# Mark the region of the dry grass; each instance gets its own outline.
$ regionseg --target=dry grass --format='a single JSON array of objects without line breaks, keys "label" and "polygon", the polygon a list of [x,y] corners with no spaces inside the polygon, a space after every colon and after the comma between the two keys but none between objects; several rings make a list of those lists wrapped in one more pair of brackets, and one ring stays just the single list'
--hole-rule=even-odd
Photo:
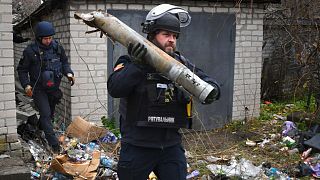
[{"label": "dry grass", "polygon": [[[257,166],[263,163],[270,163],[272,167],[275,167],[281,170],[285,170],[289,175],[293,175],[294,168],[297,166],[300,160],[300,153],[290,154],[286,151],[279,150],[285,146],[280,143],[282,137],[278,136],[272,140],[271,137],[281,132],[281,128],[283,121],[279,120],[271,123],[273,121],[263,121],[254,119],[244,124],[240,122],[235,122],[224,127],[216,130],[204,132],[189,131],[188,133],[184,133],[184,139],[183,143],[187,151],[191,155],[188,159],[189,164],[193,170],[198,169],[202,174],[212,174],[205,166],[211,163],[206,161],[206,157],[211,156],[219,157],[227,160],[218,162],[221,164],[227,164],[231,157],[234,157],[238,159],[243,158],[250,160],[253,164]],[[266,138],[271,139],[270,141],[262,147],[258,145],[254,146],[249,146],[245,144],[247,139],[257,142],[261,142]]]}]

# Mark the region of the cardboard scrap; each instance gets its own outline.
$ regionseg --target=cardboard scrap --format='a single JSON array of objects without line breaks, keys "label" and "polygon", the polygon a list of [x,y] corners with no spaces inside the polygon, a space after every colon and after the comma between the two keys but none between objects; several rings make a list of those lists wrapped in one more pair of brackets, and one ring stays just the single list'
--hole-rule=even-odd
[{"label": "cardboard scrap", "polygon": [[67,174],[71,175],[75,177],[75,179],[90,179],[94,180],[96,176],[97,172],[94,172],[98,167],[100,163],[100,158],[101,154],[100,151],[93,151],[92,158],[92,160],[88,160],[81,163],[77,162],[69,162],[68,159],[69,159],[67,155],[60,155],[55,157],[51,162],[51,166],[50,168],[60,173]]},{"label": "cardboard scrap", "polygon": [[78,138],[80,142],[85,144],[91,141],[96,140],[104,136],[105,136],[108,131],[107,129],[100,127],[97,126],[85,120],[79,116],[77,116],[68,127],[66,131],[66,134],[69,136]]}]

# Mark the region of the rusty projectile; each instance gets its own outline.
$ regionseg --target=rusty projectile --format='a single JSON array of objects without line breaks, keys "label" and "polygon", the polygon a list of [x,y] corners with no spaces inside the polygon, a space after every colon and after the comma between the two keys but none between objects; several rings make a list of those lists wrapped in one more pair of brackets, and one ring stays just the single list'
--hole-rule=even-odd
[{"label": "rusty projectile", "polygon": [[96,11],[89,13],[75,13],[74,16],[76,19],[80,19],[89,26],[95,28],[99,30],[105,34],[113,40],[118,42],[124,46],[128,48],[129,43],[139,43],[143,44],[147,48],[147,52],[145,58],[146,63],[147,63],[166,76],[166,77],[182,87],[185,90],[198,99],[201,103],[207,103],[207,99],[215,96],[217,90],[212,86],[206,82],[201,79],[185,66],[163,51],[131,28],[115,17],[110,14]]}]

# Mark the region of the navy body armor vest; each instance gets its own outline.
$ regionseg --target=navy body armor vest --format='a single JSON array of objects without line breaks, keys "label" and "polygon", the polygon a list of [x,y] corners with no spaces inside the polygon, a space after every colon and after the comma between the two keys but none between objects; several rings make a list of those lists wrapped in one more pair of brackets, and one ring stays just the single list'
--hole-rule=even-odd
[{"label": "navy body armor vest", "polygon": [[[56,45],[51,48],[44,50],[40,49],[40,53],[41,59],[40,58],[41,68],[41,81],[40,79],[41,84],[44,89],[51,90],[58,89],[60,85],[61,79],[63,77],[62,70],[62,66],[61,57],[60,59],[61,51],[60,46],[56,41]],[[34,49],[35,53],[38,54],[38,49]]]},{"label": "navy body armor vest", "polygon": [[147,127],[174,128],[184,128],[188,127],[187,113],[186,109],[186,105],[189,100],[185,96],[183,92],[176,87],[172,81],[166,78],[159,73],[147,73],[145,81],[138,86],[135,91],[130,97],[126,98],[127,102],[123,103],[128,107],[125,108],[127,112],[125,119],[135,119],[136,126]]}]

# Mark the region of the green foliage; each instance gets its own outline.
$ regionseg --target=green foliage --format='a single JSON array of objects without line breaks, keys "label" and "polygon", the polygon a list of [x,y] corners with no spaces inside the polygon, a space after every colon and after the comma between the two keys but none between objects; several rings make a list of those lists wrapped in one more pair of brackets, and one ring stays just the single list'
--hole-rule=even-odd
[{"label": "green foliage", "polygon": [[297,128],[302,131],[307,131],[308,129],[308,128],[305,122],[297,122],[299,123],[295,123],[297,124]]},{"label": "green foliage", "polygon": [[292,110],[293,111],[306,111],[308,110],[310,112],[315,112],[316,108],[316,100],[314,96],[311,96],[310,100],[310,104],[308,108],[307,99],[307,97],[306,97],[303,99],[298,100],[294,101],[294,105],[295,105]]},{"label": "green foliage", "polygon": [[275,103],[267,104],[261,104],[260,117],[259,115],[258,119],[264,121],[271,120],[273,116],[273,114],[278,114],[276,113],[282,112],[282,111],[285,107],[285,103],[281,103],[273,102]]},{"label": "green foliage", "polygon": [[107,116],[102,116],[101,119],[102,123],[104,126],[105,127],[113,133],[118,137],[119,137],[120,133],[119,128],[116,127],[116,121],[114,117],[110,118],[105,117]]},{"label": "green foliage", "polygon": [[[277,114],[285,117],[289,114],[293,112],[307,112],[311,113],[316,111],[316,101],[314,96],[312,96],[309,101],[309,105],[308,103],[308,99],[309,98],[305,97],[301,99],[288,101],[280,102],[273,102],[270,104],[261,104],[260,115],[257,120],[265,121],[272,120],[274,114]],[[296,122],[298,129],[304,131],[308,129],[308,128],[305,121],[301,122]],[[289,108],[285,106],[291,104]]]}]

